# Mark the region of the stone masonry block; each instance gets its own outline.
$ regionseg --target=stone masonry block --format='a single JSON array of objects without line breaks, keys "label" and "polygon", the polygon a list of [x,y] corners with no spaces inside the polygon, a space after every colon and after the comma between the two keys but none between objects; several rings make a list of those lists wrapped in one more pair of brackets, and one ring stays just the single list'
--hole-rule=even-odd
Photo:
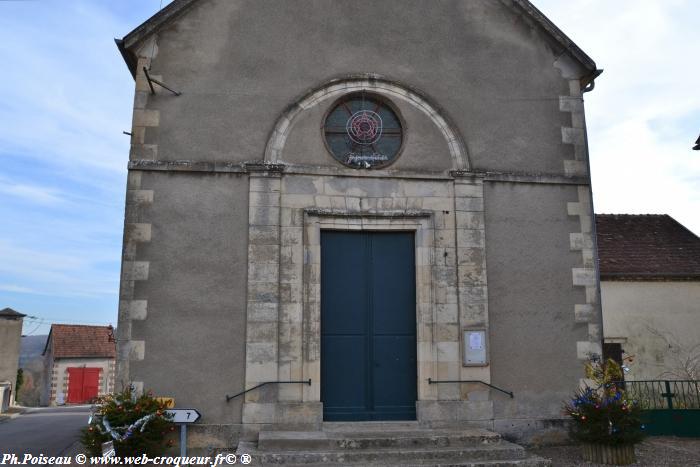
[{"label": "stone masonry block", "polygon": [[[141,187],[142,175],[142,171],[129,170],[127,177],[127,190],[131,190],[137,190]],[[127,196],[129,192],[127,191]]]},{"label": "stone masonry block", "polygon": [[594,268],[595,266],[595,257],[593,249],[585,249],[581,251],[583,262],[583,267],[586,268]]},{"label": "stone masonry block", "polygon": [[131,241],[136,242],[149,242],[151,239],[151,224],[145,223],[126,223],[125,226],[125,242]]},{"label": "stone masonry block", "polygon": [[[457,362],[461,361],[459,351],[459,341],[443,341],[436,343],[437,351],[437,358],[439,362]],[[458,332],[458,325],[454,325]]]},{"label": "stone masonry block", "polygon": [[572,268],[573,284],[575,286],[596,286],[596,277],[594,269],[586,268]]},{"label": "stone masonry block", "polygon": [[268,282],[257,282],[249,281],[248,286],[248,300],[255,302],[278,303],[278,297],[280,285],[278,281]]},{"label": "stone masonry block", "polygon": [[584,130],[579,128],[563,127],[561,128],[562,134],[562,142],[565,144],[572,144],[577,145],[584,146],[585,142],[585,137]]},{"label": "stone masonry block", "polygon": [[279,178],[267,177],[256,175],[251,175],[249,179],[249,188],[250,192],[276,193],[280,193],[280,182]]},{"label": "stone masonry block", "polygon": [[277,341],[278,323],[276,322],[259,322],[249,321],[247,326],[246,341],[249,343],[264,343],[268,344]]},{"label": "stone masonry block", "polygon": [[303,226],[303,222],[304,216],[302,209],[292,208],[281,208],[281,222],[280,220],[282,226],[293,226],[298,227]]},{"label": "stone masonry block", "polygon": [[570,249],[573,251],[580,251],[586,249],[593,249],[593,240],[591,234],[581,233],[570,233]]},{"label": "stone masonry block", "polygon": [[436,247],[449,248],[455,246],[455,230],[435,230],[435,243]]},{"label": "stone masonry block", "polygon": [[419,420],[426,421],[438,421],[493,420],[493,401],[442,401],[418,401],[416,405],[418,413]]},{"label": "stone masonry block", "polygon": [[581,230],[583,233],[590,234],[592,231],[592,217],[589,215],[581,215],[579,216],[580,220]]},{"label": "stone masonry block", "polygon": [[459,212],[459,210],[456,214],[456,223],[457,229],[484,229],[484,217],[483,212]]},{"label": "stone masonry block", "polygon": [[459,229],[457,237],[457,247],[460,248],[483,248],[485,241],[485,234],[484,230],[478,229]]},{"label": "stone masonry block", "polygon": [[124,261],[122,268],[122,279],[126,281],[144,280],[148,280],[149,268],[149,261]]},{"label": "stone masonry block", "polygon": [[284,177],[284,193],[289,194],[314,195],[323,193],[324,180],[322,177],[302,176],[293,176],[289,175]]},{"label": "stone masonry block", "polygon": [[252,207],[249,211],[249,221],[250,225],[279,225],[280,221],[279,215],[280,209],[276,207]]},{"label": "stone masonry block", "polygon": [[132,144],[130,148],[129,156],[130,160],[158,160],[158,145],[154,144]]},{"label": "stone masonry block", "polygon": [[575,321],[581,323],[586,323],[591,322],[596,320],[596,311],[593,305],[589,304],[575,304]]},{"label": "stone masonry block", "polygon": [[460,288],[459,296],[461,304],[477,304],[486,303],[487,293],[487,286],[466,286]]},{"label": "stone masonry block", "polygon": [[481,183],[471,184],[473,183],[462,183],[456,182],[454,187],[455,193],[455,197],[479,198],[483,198],[483,184]]},{"label": "stone masonry block", "polygon": [[580,97],[582,94],[581,85],[580,81],[576,79],[571,79],[573,80],[569,80],[569,92],[572,97]]},{"label": "stone masonry block", "polygon": [[454,204],[453,198],[441,197],[425,197],[422,204],[422,208],[427,210],[442,211],[452,211]]},{"label": "stone masonry block", "polygon": [[248,280],[256,282],[272,282],[279,277],[279,264],[268,262],[263,262],[259,263],[253,263],[249,265],[249,269]]},{"label": "stone masonry block", "polygon": [[403,185],[405,196],[410,197],[439,197],[446,198],[452,196],[449,184],[437,182],[404,182]]},{"label": "stone masonry block", "polygon": [[583,112],[583,102],[581,98],[569,96],[559,96],[560,104],[560,111],[565,112]]},{"label": "stone masonry block", "polygon": [[470,266],[471,265],[476,265],[485,266],[485,252],[484,248],[478,247],[460,247],[457,251],[457,264],[461,266],[464,265]]},{"label": "stone masonry block", "polygon": [[270,192],[251,192],[249,198],[249,205],[252,207],[278,207],[280,203],[280,195],[276,193]]},{"label": "stone masonry block", "polygon": [[564,172],[566,176],[586,176],[588,171],[586,162],[579,160],[564,160]]},{"label": "stone masonry block", "polygon": [[145,341],[141,340],[132,340],[127,343],[126,348],[127,353],[128,357],[127,359],[133,361],[139,361],[144,359],[145,355]]},{"label": "stone masonry block", "polygon": [[580,360],[585,360],[589,359],[593,355],[602,356],[602,347],[600,342],[582,341],[577,341],[577,358]]},{"label": "stone masonry block", "polygon": [[455,201],[456,210],[459,211],[474,212],[478,212],[483,211],[483,198],[456,198]]},{"label": "stone masonry block", "polygon": [[267,245],[249,244],[248,250],[251,266],[264,262],[279,263],[279,248],[276,246]]},{"label": "stone masonry block", "polygon": [[247,317],[249,322],[256,321],[277,321],[278,317],[278,303],[262,302],[248,302],[247,307]]},{"label": "stone masonry block", "polygon": [[249,227],[249,243],[257,245],[279,245],[279,228],[276,226],[261,226],[253,225]]},{"label": "stone masonry block", "polygon": [[154,194],[153,190],[145,190],[131,189],[127,191],[127,204],[144,204],[153,203],[154,198]]},{"label": "stone masonry block", "polygon": [[160,112],[157,110],[149,110],[135,109],[133,113],[133,127],[154,127],[159,125]]},{"label": "stone masonry block", "polygon": [[124,302],[128,310],[128,314],[132,320],[145,320],[147,316],[147,300],[130,300]]},{"label": "stone masonry block", "polygon": [[254,364],[256,363],[261,364],[277,362],[277,343],[275,338],[275,342],[248,342],[246,345],[246,360],[247,364]]}]

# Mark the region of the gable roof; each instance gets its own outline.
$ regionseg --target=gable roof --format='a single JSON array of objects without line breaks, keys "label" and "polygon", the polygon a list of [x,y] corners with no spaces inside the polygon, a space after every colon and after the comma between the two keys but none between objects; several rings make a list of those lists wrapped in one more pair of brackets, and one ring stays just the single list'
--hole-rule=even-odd
[{"label": "gable roof", "polygon": [[[131,49],[141,43],[153,34],[156,33],[170,22],[184,13],[189,8],[202,0],[174,0],[126,35],[123,39],[114,39],[132,75],[136,76],[137,59]],[[567,53],[589,71],[589,75],[582,81],[582,87],[586,86],[602,73],[602,70],[598,70],[594,61],[581,49],[559,28],[528,0],[509,0],[512,6],[518,9],[537,24],[548,35],[563,48],[563,52]]]},{"label": "gable roof", "polygon": [[116,345],[114,335],[114,329],[110,326],[67,325],[61,324],[53,324],[47,339],[43,354],[45,354],[51,342],[54,358],[116,358]]},{"label": "gable roof", "polygon": [[25,317],[26,315],[18,312],[8,307],[1,310],[0,311],[0,318],[17,319]]},{"label": "gable roof", "polygon": [[597,237],[601,279],[614,280],[700,280],[700,238],[668,215],[598,214],[596,218]]}]

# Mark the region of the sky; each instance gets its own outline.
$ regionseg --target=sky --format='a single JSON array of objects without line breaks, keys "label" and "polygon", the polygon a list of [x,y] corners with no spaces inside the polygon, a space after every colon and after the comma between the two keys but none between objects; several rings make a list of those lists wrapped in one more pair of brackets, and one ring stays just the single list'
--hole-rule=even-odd
[{"label": "sky", "polygon": [[[129,138],[121,133],[130,130],[134,83],[112,39],[123,36],[158,10],[161,0],[0,0],[0,122],[0,309],[7,306],[26,314],[24,334],[47,334],[51,323],[116,324],[119,276]],[[596,81],[595,90],[585,95],[595,208],[598,213],[666,213],[700,235],[700,151],[690,150],[700,131],[700,62],[698,58],[700,2],[694,0],[590,0],[532,0],[536,5],[606,71]]]}]

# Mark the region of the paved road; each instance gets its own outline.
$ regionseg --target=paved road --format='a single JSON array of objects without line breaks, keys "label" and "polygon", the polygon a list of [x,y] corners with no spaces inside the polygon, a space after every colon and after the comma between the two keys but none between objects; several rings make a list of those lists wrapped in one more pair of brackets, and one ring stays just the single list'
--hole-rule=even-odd
[{"label": "paved road", "polygon": [[79,439],[79,430],[87,424],[90,410],[90,406],[74,406],[70,407],[42,408],[30,409],[20,416],[0,424],[0,454],[43,454],[49,456],[61,455]]}]

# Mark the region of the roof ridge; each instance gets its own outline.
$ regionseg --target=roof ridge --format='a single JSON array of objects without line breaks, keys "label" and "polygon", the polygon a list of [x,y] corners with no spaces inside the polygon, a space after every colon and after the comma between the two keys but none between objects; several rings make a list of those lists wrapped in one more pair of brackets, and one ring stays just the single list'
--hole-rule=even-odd
[{"label": "roof ridge", "polygon": [[[157,33],[169,20],[174,19],[201,0],[175,0],[161,9],[130,32],[121,39],[114,39],[131,73],[135,78],[137,64],[134,55],[129,49],[135,45],[142,42],[152,34]],[[561,45],[569,55],[591,72],[581,85],[586,86],[596,78],[603,70],[598,70],[594,60],[590,57],[554,23],[529,0],[510,0],[510,4],[519,8],[540,26],[544,32]]]}]

